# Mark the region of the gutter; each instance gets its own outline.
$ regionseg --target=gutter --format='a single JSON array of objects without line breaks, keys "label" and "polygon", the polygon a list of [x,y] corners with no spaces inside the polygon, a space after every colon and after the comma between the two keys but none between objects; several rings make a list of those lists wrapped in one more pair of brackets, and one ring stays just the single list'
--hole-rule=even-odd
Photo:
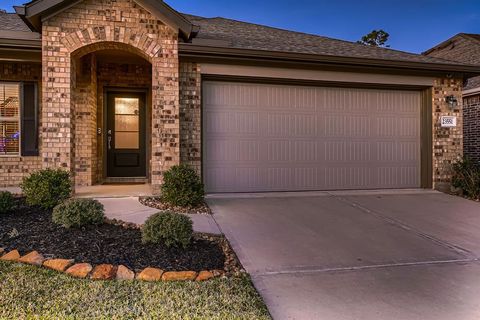
[{"label": "gutter", "polygon": [[480,74],[480,66],[476,65],[431,63],[379,59],[352,57],[345,57],[326,55],[309,54],[285,52],[277,52],[262,50],[248,49],[230,48],[200,45],[185,43],[179,43],[179,54],[181,57],[204,58],[226,58],[237,59],[241,58],[253,60],[276,61],[312,63],[320,63],[336,65],[345,65],[365,67],[378,67],[417,70],[421,70],[451,73],[463,73],[474,76]]},{"label": "gutter", "polygon": [[465,98],[466,97],[474,95],[480,94],[480,87],[475,88],[466,90],[465,89],[462,93]]},{"label": "gutter", "polygon": [[[377,67],[393,69],[414,70],[418,70],[448,73],[461,73],[469,76],[480,76],[480,65],[453,64],[431,63],[391,60],[353,57],[342,57],[338,56],[269,51],[264,50],[244,49],[202,45],[179,42],[179,56],[182,58],[189,58],[200,59],[198,58],[228,59],[234,61],[239,61],[243,60],[252,61],[303,63],[320,65],[345,66],[351,66],[371,68]],[[3,38],[0,33],[0,49],[5,49],[23,51],[28,51],[41,53],[42,44],[40,39],[19,39]]]}]

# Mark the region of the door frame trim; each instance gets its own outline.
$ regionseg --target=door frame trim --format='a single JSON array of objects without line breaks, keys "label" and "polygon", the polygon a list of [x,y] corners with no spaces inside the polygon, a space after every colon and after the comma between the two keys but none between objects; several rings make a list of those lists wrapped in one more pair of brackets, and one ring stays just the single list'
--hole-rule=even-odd
[{"label": "door frame trim", "polygon": [[200,101],[201,143],[200,153],[201,155],[201,180],[205,184],[205,163],[206,165],[205,153],[206,137],[204,125],[205,110],[204,99],[204,82],[214,81],[238,83],[282,85],[291,85],[321,87],[354,88],[367,89],[378,89],[408,91],[416,91],[421,94],[420,115],[420,188],[425,189],[433,189],[433,115],[432,86],[367,83],[342,82],[315,80],[292,79],[239,76],[210,74],[201,74],[201,97]]},{"label": "door frame trim", "polygon": [[[151,146],[149,145],[148,128],[151,124],[149,116],[149,101],[148,96],[149,92],[149,88],[136,88],[116,86],[105,86],[103,89],[103,108],[102,135],[103,155],[101,160],[102,162],[103,172],[102,183],[106,181],[109,178],[108,173],[108,164],[107,143],[108,145],[106,130],[108,126],[108,95],[112,93],[141,93],[145,94],[145,105],[146,109],[145,118],[145,158],[146,174],[145,178],[149,180],[149,171],[150,169],[148,156],[149,154],[148,150]],[[137,179],[140,177],[132,177]]]}]

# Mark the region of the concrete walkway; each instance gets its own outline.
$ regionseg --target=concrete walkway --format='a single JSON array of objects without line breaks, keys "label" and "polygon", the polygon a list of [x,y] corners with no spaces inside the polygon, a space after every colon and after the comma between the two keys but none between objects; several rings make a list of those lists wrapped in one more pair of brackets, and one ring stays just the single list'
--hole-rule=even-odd
[{"label": "concrete walkway", "polygon": [[246,196],[214,196],[207,200],[221,229],[230,241],[247,271],[251,274],[255,285],[264,298],[274,319],[329,319],[342,320],[365,319],[445,320],[458,319],[466,320],[480,319],[480,203],[431,191],[390,191],[386,192],[350,192],[295,194],[290,195],[280,194]]},{"label": "concrete walkway", "polygon": [[[142,205],[138,200],[138,197],[125,197],[121,198],[97,198],[97,200],[103,204],[105,209],[105,213],[108,218],[114,219],[137,224],[143,224],[148,217],[158,212],[159,210]],[[190,214],[188,216],[192,219],[194,231],[198,232],[214,234],[221,234],[221,233],[216,223],[211,215]]]}]

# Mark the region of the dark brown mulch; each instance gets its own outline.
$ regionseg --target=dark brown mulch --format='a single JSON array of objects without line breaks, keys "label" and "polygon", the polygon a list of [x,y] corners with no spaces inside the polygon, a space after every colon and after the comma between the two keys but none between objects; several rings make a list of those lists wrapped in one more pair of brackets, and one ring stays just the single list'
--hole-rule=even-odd
[{"label": "dark brown mulch", "polygon": [[59,258],[74,259],[78,262],[87,262],[95,265],[105,263],[117,265],[121,264],[135,270],[139,270],[148,267],[156,267],[168,271],[192,270],[196,271],[218,269],[224,269],[225,256],[220,243],[203,239],[195,239],[187,250],[168,248],[163,245],[146,245],[142,243],[140,230],[125,228],[117,225],[107,224],[86,227],[81,229],[66,229],[53,223],[51,219],[51,212],[36,208],[21,206],[13,212],[6,214],[0,214],[0,246],[8,250],[18,249],[23,254],[35,250],[41,253],[48,258]]},{"label": "dark brown mulch", "polygon": [[212,214],[211,210],[205,202],[201,205],[197,207],[181,207],[173,206],[169,204],[164,202],[161,197],[140,197],[139,199],[140,203],[144,205],[149,207],[158,209],[161,211],[172,211],[177,213],[192,214]]}]

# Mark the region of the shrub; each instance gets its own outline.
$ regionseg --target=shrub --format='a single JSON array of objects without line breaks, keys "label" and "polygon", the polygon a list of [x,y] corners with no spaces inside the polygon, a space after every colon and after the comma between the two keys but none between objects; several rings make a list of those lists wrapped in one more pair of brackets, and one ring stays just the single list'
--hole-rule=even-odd
[{"label": "shrub", "polygon": [[453,170],[452,185],[456,188],[461,189],[464,195],[470,198],[474,199],[478,199],[480,196],[480,165],[469,159],[467,158],[457,162],[453,166]]},{"label": "shrub", "polygon": [[96,200],[90,199],[70,199],[58,205],[54,208],[52,216],[52,221],[67,228],[75,227],[76,228],[88,225],[102,224],[104,220],[104,208],[102,204]]},{"label": "shrub", "polygon": [[27,204],[40,206],[46,209],[51,209],[63,201],[70,197],[72,190],[69,172],[59,169],[45,169],[33,173],[29,176],[23,179],[21,186],[24,195],[25,195]]},{"label": "shrub", "polygon": [[184,215],[167,211],[157,213],[148,218],[142,229],[142,241],[145,243],[152,243],[157,244],[162,242],[168,247],[173,247],[171,246],[180,247],[186,249],[190,243],[193,232],[192,221],[190,218]]},{"label": "shrub", "polygon": [[12,194],[13,193],[11,193],[7,191],[1,191],[0,194],[0,214],[6,213],[10,211],[14,208],[15,202],[15,200]]},{"label": "shrub", "polygon": [[194,169],[187,165],[182,164],[178,166],[174,166],[164,173],[164,182],[161,188],[163,200],[171,205],[185,207],[195,207],[202,204],[204,196],[204,186]]}]

